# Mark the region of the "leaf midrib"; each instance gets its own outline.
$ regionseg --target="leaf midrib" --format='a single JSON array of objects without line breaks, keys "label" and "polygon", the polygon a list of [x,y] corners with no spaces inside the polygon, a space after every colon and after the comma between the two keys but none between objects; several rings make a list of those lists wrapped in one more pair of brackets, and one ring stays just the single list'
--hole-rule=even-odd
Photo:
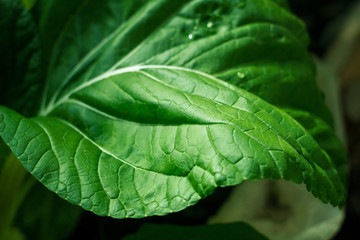
[{"label": "leaf midrib", "polygon": [[[44,102],[40,110],[39,116],[44,115],[44,112],[48,112],[49,105],[53,105],[58,98],[60,93],[64,90],[64,88],[69,81],[81,68],[85,66],[88,61],[95,55],[99,53],[98,51],[109,42],[112,38],[126,35],[128,29],[132,27],[134,22],[141,18],[144,12],[145,12],[152,8],[152,4],[154,4],[157,2],[151,2],[146,5],[135,13],[130,19],[123,23],[106,37],[93,48],[79,61],[65,77],[61,85],[53,95],[50,99],[47,107],[45,107],[45,103],[47,99],[47,95],[44,91],[42,102],[43,100]],[[128,58],[135,54],[137,50],[139,50],[142,45],[145,44],[149,37],[145,37],[141,42],[120,60],[111,67],[105,74],[112,71],[124,61]],[[176,12],[164,19],[162,23],[150,33],[150,35],[158,31],[166,23],[168,19],[176,15]],[[46,86],[48,85],[49,73],[46,79]],[[46,92],[48,87],[45,87],[44,90],[46,89]],[[118,36],[117,35],[118,33],[122,33]],[[80,10],[76,11],[79,12]]]}]

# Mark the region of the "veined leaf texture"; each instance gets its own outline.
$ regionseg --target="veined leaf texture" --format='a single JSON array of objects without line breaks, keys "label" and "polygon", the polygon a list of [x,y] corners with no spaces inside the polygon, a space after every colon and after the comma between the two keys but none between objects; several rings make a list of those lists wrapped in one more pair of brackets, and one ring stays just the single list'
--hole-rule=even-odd
[{"label": "veined leaf texture", "polygon": [[[162,0],[146,1],[95,1],[46,0],[38,1],[33,10],[23,14],[31,14],[39,34],[35,36],[39,42],[42,59],[38,64],[39,72],[36,79],[43,85],[32,97],[38,99],[39,109],[31,114],[24,110],[0,107],[0,135],[27,169],[48,188],[67,200],[99,215],[106,215],[117,218],[140,218],[153,215],[162,215],[181,210],[196,203],[213,192],[215,188],[236,185],[245,180],[276,179],[282,178],[298,183],[304,183],[314,196],[333,205],[342,205],[344,201],[345,170],[346,158],[331,128],[331,118],[314,80],[315,68],[307,50],[308,38],[303,23],[290,13],[284,1],[259,0],[169,1]],[[329,136],[335,144],[329,144],[323,135]],[[64,4],[68,7],[60,13],[59,6]]]}]

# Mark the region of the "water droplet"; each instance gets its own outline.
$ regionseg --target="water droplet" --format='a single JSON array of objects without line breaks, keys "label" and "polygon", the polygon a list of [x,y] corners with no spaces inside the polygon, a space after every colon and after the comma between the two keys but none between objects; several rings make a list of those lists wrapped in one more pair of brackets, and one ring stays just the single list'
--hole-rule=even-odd
[{"label": "water droplet", "polygon": [[189,34],[188,37],[189,39],[193,39],[193,34]]},{"label": "water droplet", "polygon": [[208,27],[206,28],[212,28],[214,24],[212,23],[214,22],[209,21],[206,26]]},{"label": "water droplet", "polygon": [[237,74],[240,79],[244,79],[245,78],[245,74],[240,72],[237,73]]}]

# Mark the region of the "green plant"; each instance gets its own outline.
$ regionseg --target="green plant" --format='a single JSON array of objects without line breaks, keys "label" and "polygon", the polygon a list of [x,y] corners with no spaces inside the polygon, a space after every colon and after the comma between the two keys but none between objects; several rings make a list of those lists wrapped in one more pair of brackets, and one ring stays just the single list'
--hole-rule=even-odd
[{"label": "green plant", "polygon": [[1,62],[1,82],[0,135],[25,168],[40,182],[63,198],[99,215],[117,218],[141,218],[154,215],[163,215],[182,210],[214,192],[215,188],[235,185],[247,180],[284,179],[298,183],[304,183],[309,191],[323,202],[338,206],[344,205],[345,174],[346,158],[341,145],[333,133],[331,116],[315,83],[315,67],[306,49],[309,40],[303,23],[290,13],[285,1],[265,0],[241,0],[147,1],[143,0],[125,1],[112,0],[102,1],[39,0],[29,12],[14,0],[2,0],[1,5],[3,35],[0,39],[2,53]]}]

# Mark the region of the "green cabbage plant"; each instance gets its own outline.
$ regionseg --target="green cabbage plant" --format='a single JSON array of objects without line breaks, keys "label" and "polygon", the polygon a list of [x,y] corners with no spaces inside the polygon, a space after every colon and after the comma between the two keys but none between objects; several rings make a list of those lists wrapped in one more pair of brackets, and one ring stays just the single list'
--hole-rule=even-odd
[{"label": "green cabbage plant", "polygon": [[[0,103],[0,135],[14,155],[11,162],[19,161],[34,178],[60,197],[98,215],[121,219],[126,218],[141,218],[178,212],[211,195],[217,188],[237,185],[245,181],[285,179],[299,184],[304,183],[313,196],[334,206],[343,206],[345,199],[346,173],[346,157],[342,146],[333,132],[332,117],[315,82],[315,66],[307,50],[309,40],[304,23],[291,13],[286,1],[280,0],[58,0],[27,1],[27,10],[17,0],[1,0],[0,5],[1,92]],[[244,224],[239,236],[251,228]]]}]

